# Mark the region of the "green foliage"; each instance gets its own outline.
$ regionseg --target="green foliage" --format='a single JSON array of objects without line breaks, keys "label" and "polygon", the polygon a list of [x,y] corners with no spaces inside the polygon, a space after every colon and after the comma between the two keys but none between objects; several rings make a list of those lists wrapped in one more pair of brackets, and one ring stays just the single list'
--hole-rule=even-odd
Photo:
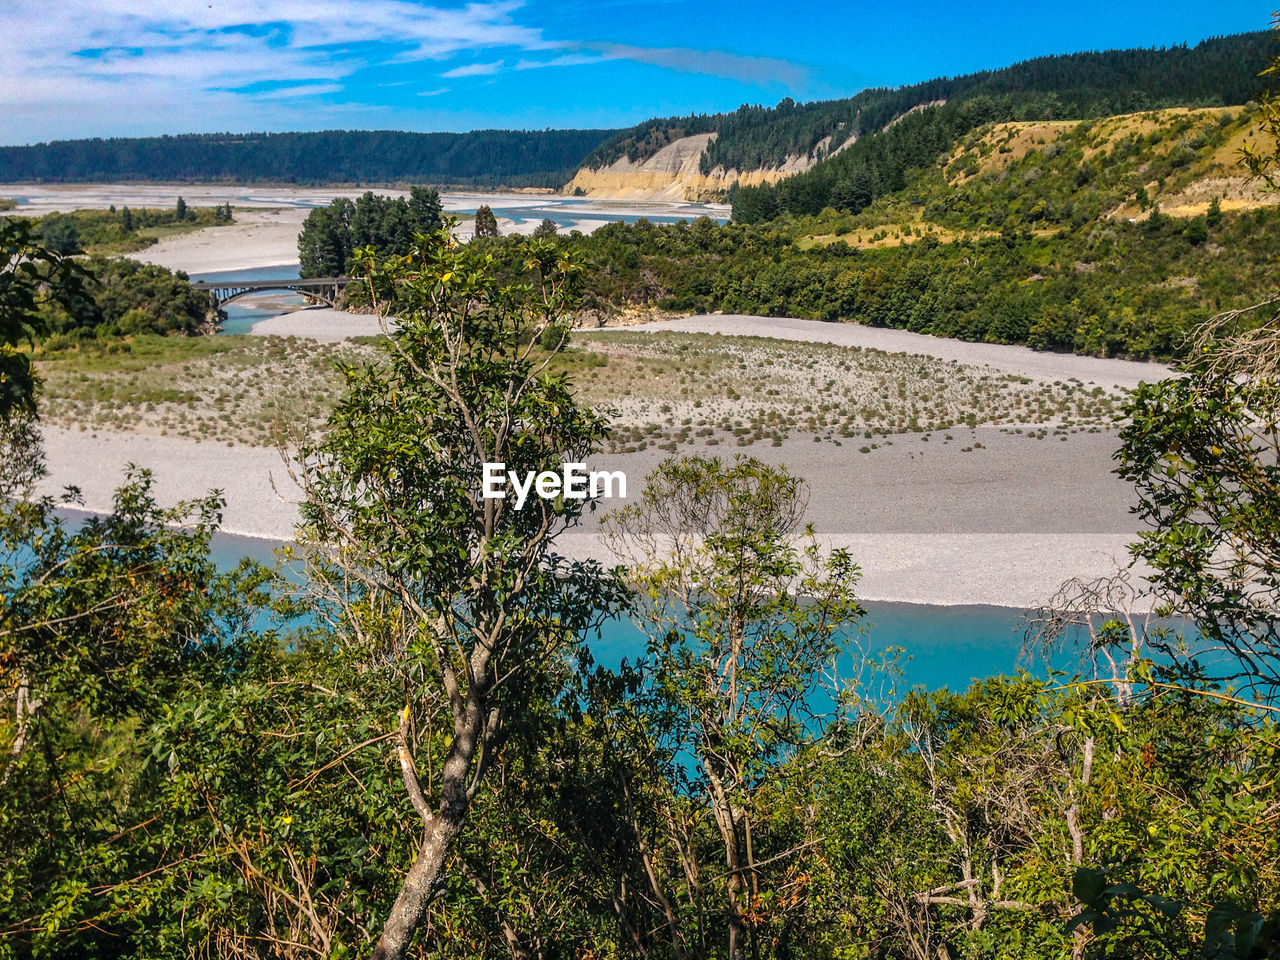
[{"label": "green foliage", "polygon": [[[1147,893],[1131,882],[1108,885],[1106,870],[1078,868],[1073,879],[1073,894],[1085,907],[1068,923],[1068,931],[1087,926],[1098,939],[1113,939],[1113,935],[1126,929],[1137,943],[1160,942],[1165,935],[1165,925],[1183,912],[1185,904]],[[1205,919],[1203,941],[1197,956],[1216,960],[1249,960],[1260,943],[1266,921],[1262,915],[1241,909],[1229,900],[1213,906]]]},{"label": "green foliage", "polygon": [[49,332],[45,313],[50,302],[75,302],[83,296],[86,275],[81,265],[74,260],[43,245],[34,234],[29,221],[15,218],[0,218],[0,420],[5,420],[15,411],[33,411],[37,382],[27,355],[16,348],[25,341],[30,343]]},{"label": "green foliage", "polygon": [[1137,513],[1146,526],[1133,552],[1154,568],[1154,580],[1167,598],[1192,617],[1201,635],[1230,652],[1237,663],[1226,672],[1247,688],[1272,698],[1280,687],[1280,635],[1274,609],[1280,593],[1280,508],[1277,427],[1280,423],[1280,382],[1276,378],[1276,318],[1253,328],[1250,311],[1228,316],[1202,333],[1180,377],[1141,386],[1127,406],[1117,473],[1134,484],[1138,497]]},{"label": "green foliage", "polygon": [[[1280,101],[1269,90],[1259,98],[1261,115],[1258,133],[1262,136],[1245,143],[1241,151],[1244,164],[1255,177],[1260,177],[1273,187],[1278,186],[1277,171],[1280,164],[1275,148],[1280,132]],[[1280,56],[1272,54],[1265,68],[1261,73],[1261,77],[1272,78],[1280,75]],[[1280,30],[1280,17],[1273,15],[1273,26]]]},{"label": "green foliage", "polygon": [[345,198],[337,198],[326,207],[317,208],[309,213],[299,235],[300,277],[337,277],[347,273],[353,253],[359,248],[370,247],[385,256],[403,256],[413,249],[418,235],[435,233],[443,224],[442,208],[437,191],[413,185],[407,197],[392,198],[367,192],[353,202]]},{"label": "green foliage", "polygon": [[482,204],[476,210],[474,221],[474,237],[479,238],[495,238],[500,235],[496,218],[489,206]]},{"label": "green foliage", "polygon": [[1209,230],[1206,218],[1201,218],[1197,217],[1189,221],[1183,231],[1185,237],[1193,246],[1197,246],[1205,242],[1208,238],[1209,234]]},{"label": "green foliage", "polygon": [[0,661],[9,721],[0,726],[5,758],[0,774],[0,911],[4,928],[0,950],[5,956],[160,957],[183,944],[181,916],[163,901],[175,863],[198,861],[205,837],[185,832],[189,813],[166,804],[166,783],[176,764],[157,750],[150,726],[171,716],[193,689],[215,687],[234,672],[247,622],[240,599],[251,587],[246,581],[218,576],[208,556],[208,539],[221,505],[216,497],[166,510],[156,505],[149,474],[140,470],[127,477],[109,514],[79,522],[60,519],[54,500],[32,498],[29,484],[39,474],[38,453],[29,445],[18,451],[6,441],[6,456],[18,455],[27,462],[26,503],[7,504],[0,513],[0,584]]},{"label": "green foliage", "polygon": [[1205,219],[1206,225],[1209,229],[1215,229],[1221,224],[1223,217],[1221,207],[1220,198],[1216,196],[1210,202]]},{"label": "green foliage", "polygon": [[[804,777],[803,766],[792,759],[818,736],[822,727],[810,712],[826,669],[848,640],[847,630],[863,614],[852,592],[858,571],[845,551],[824,555],[809,529],[803,549],[795,541],[807,499],[797,478],[750,458],[727,465],[716,459],[684,458],[664,461],[647,481],[642,501],[609,516],[607,530],[614,549],[627,561],[627,574],[638,594],[639,623],[650,639],[636,711],[657,755],[670,758],[667,775],[673,782],[672,808],[657,819],[671,824],[684,816],[700,830],[714,823],[727,871],[722,884],[708,884],[696,894],[700,904],[722,904],[723,923],[702,910],[684,921],[700,930],[703,944],[725,938],[727,956],[737,956],[749,940],[758,948],[760,932],[754,929],[755,901],[780,894],[767,883],[782,867],[762,876],[756,864],[772,857],[763,851],[770,817],[759,801],[770,781],[790,759],[788,777]],[[694,851],[680,855],[687,876],[702,872]],[[784,849],[773,862],[789,857]]]},{"label": "green foliage", "polygon": [[63,255],[81,253],[81,244],[79,231],[75,218],[66,216],[53,215],[42,219],[37,228],[37,233],[42,243],[52,252]]},{"label": "green foliage", "polygon": [[43,318],[46,331],[72,341],[147,333],[189,335],[207,332],[213,313],[213,304],[208,293],[195,290],[184,273],[123,258],[90,257],[84,262],[95,281],[61,303],[45,308]]},{"label": "green foliage", "polygon": [[[998,234],[972,234],[944,243],[927,235],[900,245],[858,250],[839,241],[806,245],[800,237],[836,229],[831,218],[779,222],[766,226],[716,225],[709,221],[661,226],[646,223],[606,225],[587,238],[567,241],[583,252],[589,267],[584,284],[588,300],[608,309],[634,305],[693,312],[723,312],[849,321],[969,340],[1010,343],[1090,354],[1164,358],[1179,355],[1186,332],[1222,309],[1254,303],[1269,293],[1272,258],[1280,254],[1274,210],[1225,215],[1211,243],[1189,243],[1185,222],[1163,215],[1153,223],[1100,222],[1043,235],[1012,226]],[[520,254],[514,240],[509,252],[495,248],[495,256],[514,262]],[[1235,252],[1229,259],[1215,252],[1222,245]]]},{"label": "green foliage", "polygon": [[137,251],[154,244],[161,235],[198,229],[232,222],[232,217],[221,207],[186,208],[184,217],[178,217],[176,209],[144,208],[136,211],[124,206],[121,210],[81,210],[65,213],[53,213],[34,220],[37,231],[51,246],[77,252],[82,246],[92,253],[107,254]]}]

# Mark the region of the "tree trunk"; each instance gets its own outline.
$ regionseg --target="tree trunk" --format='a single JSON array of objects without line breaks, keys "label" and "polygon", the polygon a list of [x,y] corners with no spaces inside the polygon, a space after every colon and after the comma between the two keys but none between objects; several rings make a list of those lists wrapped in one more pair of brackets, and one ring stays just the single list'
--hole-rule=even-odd
[{"label": "tree trunk", "polygon": [[374,960],[402,960],[421,921],[443,869],[451,842],[461,829],[462,822],[451,823],[443,816],[438,814],[432,817],[433,822],[427,829],[417,858],[407,874],[384,927],[373,956]]},{"label": "tree trunk", "polygon": [[15,737],[11,749],[11,759],[0,779],[0,788],[6,785],[24,751],[30,726],[43,701],[31,697],[29,679],[24,669],[20,674],[16,698],[16,728]]},{"label": "tree trunk", "polygon": [[704,768],[708,775],[714,816],[725,847],[725,856],[728,873],[727,893],[728,935],[728,960],[740,960],[745,939],[746,927],[742,913],[742,902],[743,881],[739,839],[731,801],[723,787],[721,779],[712,769],[710,764],[704,762]]},{"label": "tree trunk", "polygon": [[373,955],[373,960],[403,960],[440,879],[452,842],[462,830],[469,809],[468,781],[474,759],[485,727],[482,708],[483,692],[473,689],[468,694],[466,706],[455,727],[455,735],[441,772],[441,801],[438,811],[428,811],[410,761],[404,735],[408,719],[408,707],[402,720],[400,752],[402,769],[410,798],[423,820],[425,828],[420,850],[404,881],[386,922]]}]

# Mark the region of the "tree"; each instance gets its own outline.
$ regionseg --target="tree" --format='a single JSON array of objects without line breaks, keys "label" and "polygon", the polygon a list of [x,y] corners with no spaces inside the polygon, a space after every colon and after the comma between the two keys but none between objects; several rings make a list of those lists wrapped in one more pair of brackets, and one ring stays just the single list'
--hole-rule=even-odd
[{"label": "tree", "polygon": [[48,301],[68,302],[83,295],[88,276],[73,258],[45,247],[33,234],[29,220],[15,218],[0,218],[0,421],[15,411],[34,411],[37,379],[32,370],[29,356],[16,348],[24,341],[31,342],[44,332],[45,324],[41,311],[42,304]]},{"label": "tree", "polygon": [[[27,473],[5,492],[23,498],[0,507],[0,698],[11,721],[0,725],[5,750],[0,765],[0,867],[8,880],[0,908],[7,954],[93,957],[126,952],[140,921],[155,923],[154,909],[130,900],[129,885],[168,862],[156,859],[157,849],[131,828],[144,822],[153,836],[185,820],[175,809],[162,817],[164,785],[173,763],[146,762],[151,726],[178,706],[182,692],[213,660],[212,677],[233,668],[231,657],[224,660],[214,612],[242,588],[222,589],[207,545],[221,505],[215,497],[166,511],[156,504],[146,472],[132,472],[109,513],[80,521],[59,516],[59,502],[34,495],[33,481],[43,472],[37,448],[20,449]],[[6,456],[15,453],[11,423],[1,429]]]},{"label": "tree", "polygon": [[1251,322],[1260,311],[1274,311],[1275,301],[1224,314],[1200,330],[1178,377],[1140,386],[1126,406],[1127,424],[1122,430],[1117,474],[1135,484],[1139,500],[1136,512],[1148,527],[1132,550],[1154,568],[1154,584],[1174,609],[1191,617],[1201,635],[1230,654],[1235,666],[1222,665],[1234,679],[1268,699],[1280,694],[1280,466],[1280,316],[1273,314],[1259,326]]},{"label": "tree", "polygon": [[180,222],[185,221],[188,217],[188,208],[183,196],[178,196],[175,207],[175,213],[176,219]]},{"label": "tree", "polygon": [[414,185],[410,189],[410,195],[408,199],[409,230],[411,235],[435,233],[443,226],[443,210],[439,194],[436,190]]},{"label": "tree", "polygon": [[374,247],[381,256],[403,256],[413,249],[415,235],[435,233],[443,224],[442,206],[437,191],[413,186],[408,199],[379,196],[369,191],[353,202],[345,198],[337,198],[326,207],[318,208],[309,213],[298,236],[300,275],[304,277],[340,276],[346,272],[352,253],[357,247]]},{"label": "tree", "polygon": [[491,238],[499,236],[499,232],[496,218],[488,205],[481,205],[476,209],[474,224],[474,237],[479,238]]},{"label": "tree", "polygon": [[544,218],[535,229],[532,236],[544,238],[549,237],[555,237],[558,233],[558,227],[554,221],[548,218]]},{"label": "tree", "polygon": [[344,275],[351,250],[350,220],[353,210],[352,202],[340,197],[328,206],[315,209],[308,214],[299,233],[298,244],[301,277],[331,277]]},{"label": "tree", "polygon": [[[1272,187],[1280,186],[1277,171],[1280,167],[1280,153],[1275,148],[1280,139],[1280,98],[1268,93],[1260,98],[1260,114],[1256,128],[1257,139],[1245,143],[1241,149],[1241,161],[1254,177],[1262,178]],[[1280,76],[1280,54],[1272,58],[1260,76],[1270,78]],[[1280,15],[1273,14],[1273,27],[1280,32]]]},{"label": "tree", "polygon": [[1205,221],[1208,228],[1215,229],[1219,226],[1223,219],[1220,198],[1216,196],[1211,200],[1207,210]]},{"label": "tree", "polygon": [[831,202],[836,208],[857,213],[869,205],[874,198],[875,185],[873,177],[869,171],[864,168],[859,168],[853,172],[850,178],[838,181],[832,191]]},{"label": "tree", "polygon": [[743,186],[736,189],[732,195],[732,212],[734,222],[746,224],[764,223],[775,218],[780,211],[780,205],[778,191],[774,186],[766,183],[755,187]]},{"label": "tree", "polygon": [[41,241],[51,252],[62,255],[70,255],[82,252],[79,228],[74,217],[54,215],[43,219],[38,228],[37,232]]},{"label": "tree", "polygon": [[128,206],[123,206],[121,213],[121,227],[124,233],[132,233],[134,229],[134,217]]},{"label": "tree", "polygon": [[484,464],[500,463],[513,472],[554,470],[590,455],[606,433],[605,420],[576,403],[563,376],[549,372],[550,356],[534,361],[537,330],[566,324],[576,306],[577,264],[544,241],[527,246],[526,284],[500,284],[490,257],[456,244],[443,228],[406,257],[379,259],[366,249],[356,253],[376,304],[400,318],[382,362],[347,370],[348,388],[322,441],[304,451],[306,499],[298,539],[309,551],[311,577],[333,587],[332,603],[353,668],[383,671],[403,692],[403,708],[396,722],[397,754],[408,799],[421,828],[421,841],[381,932],[375,958],[403,958],[443,880],[450,854],[501,745],[519,725],[538,677],[620,596],[618,588],[595,563],[569,562],[553,553],[556,538],[588,509],[587,499],[534,497],[517,510],[513,500],[481,497]]},{"label": "tree", "polygon": [[[1268,701],[1280,695],[1280,318],[1275,297],[1249,307],[1220,314],[1192,331],[1179,377],[1140,386],[1125,407],[1128,423],[1122,430],[1118,474],[1134,483],[1140,500],[1135,512],[1149,525],[1131,551],[1154,568],[1153,582],[1171,608],[1192,618],[1201,637],[1228,658],[1213,668]],[[1264,153],[1254,143],[1241,149],[1241,164],[1273,187],[1280,153],[1274,142]],[[1267,96],[1262,106],[1262,129],[1273,135],[1280,131],[1280,104]],[[1275,57],[1262,75],[1280,75],[1280,57]],[[1192,658],[1188,669],[1198,674],[1200,665]]]},{"label": "tree", "polygon": [[755,799],[778,769],[823,732],[812,711],[822,672],[849,641],[849,631],[863,614],[852,592],[858,571],[847,553],[838,549],[824,556],[809,527],[797,538],[807,501],[800,480],[752,458],[726,465],[717,459],[691,457],[664,461],[648,480],[641,503],[621,509],[606,520],[609,543],[627,564],[627,575],[638,593],[641,627],[650,639],[646,670],[651,706],[667,755],[693,760],[692,787],[704,797],[723,851],[727,957],[739,958],[753,932],[753,905],[760,902],[764,860],[785,861],[795,850],[761,851],[766,843],[765,816]]}]

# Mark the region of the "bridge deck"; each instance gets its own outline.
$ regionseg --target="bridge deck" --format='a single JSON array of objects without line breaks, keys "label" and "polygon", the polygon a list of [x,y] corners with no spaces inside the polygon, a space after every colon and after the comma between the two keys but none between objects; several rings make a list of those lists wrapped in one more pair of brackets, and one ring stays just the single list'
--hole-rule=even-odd
[{"label": "bridge deck", "polygon": [[195,289],[208,291],[232,289],[239,290],[258,290],[289,289],[314,285],[331,287],[335,285],[343,286],[351,282],[352,277],[337,277],[271,280],[243,280],[199,281],[191,284]]},{"label": "bridge deck", "polygon": [[192,283],[193,288],[210,294],[215,308],[220,310],[222,305],[239,297],[258,291],[283,290],[291,291],[334,306],[345,286],[352,282],[352,278],[343,276],[298,279],[201,281]]}]

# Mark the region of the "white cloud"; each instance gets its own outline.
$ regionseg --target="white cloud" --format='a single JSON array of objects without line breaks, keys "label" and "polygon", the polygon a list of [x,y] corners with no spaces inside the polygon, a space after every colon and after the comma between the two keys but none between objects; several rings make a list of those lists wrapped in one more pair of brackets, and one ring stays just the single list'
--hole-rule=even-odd
[{"label": "white cloud", "polygon": [[[0,46],[0,142],[19,143],[73,136],[249,129],[294,129],[366,122],[371,111],[395,124],[397,109],[375,94],[362,104],[360,91],[407,82],[423,84],[423,76],[402,79],[424,61],[440,62],[443,79],[495,75],[504,72],[629,60],[683,72],[711,74],[758,85],[803,86],[805,69],[783,60],[705,51],[547,38],[542,29],[520,22],[524,0],[476,0],[457,7],[432,6],[447,0],[141,0],[3,0],[8,41]],[[418,96],[431,97],[447,91],[427,88]],[[487,52],[492,60],[472,62]]]},{"label": "white cloud", "polygon": [[706,74],[758,85],[780,85],[793,88],[804,85],[809,79],[807,68],[783,59],[739,55],[720,51],[707,51],[684,48],[655,48],[607,43],[585,43],[585,47],[596,50],[606,59],[624,59],[653,65],[686,73]]},{"label": "white cloud", "polygon": [[[148,117],[153,124],[170,127],[187,116],[200,116],[199,129],[257,127],[275,116],[261,107],[265,100],[291,100],[340,92],[344,81],[364,68],[390,63],[450,58],[486,49],[513,48],[529,53],[557,48],[536,29],[518,24],[512,16],[521,6],[519,0],[482,0],[451,9],[402,0],[204,0],[179,4],[138,0],[7,0],[5,21],[11,42],[0,45],[0,114],[6,118],[0,136],[11,143],[93,132],[115,132]],[[459,76],[482,72],[464,67]]]},{"label": "white cloud", "polygon": [[285,99],[343,92],[344,87],[340,84],[331,83],[327,84],[302,84],[294,86],[264,90],[252,95],[260,99],[270,100],[275,99]]},{"label": "white cloud", "polygon": [[548,60],[537,60],[521,59],[515,65],[515,70],[524,70],[554,67],[563,67],[596,64],[603,62],[608,58],[600,55],[576,53],[572,53],[554,57]]},{"label": "white cloud", "polygon": [[459,78],[473,76],[486,76],[498,74],[505,62],[500,60],[495,62],[487,63],[476,63],[465,65],[444,72],[439,75],[445,79]]}]

